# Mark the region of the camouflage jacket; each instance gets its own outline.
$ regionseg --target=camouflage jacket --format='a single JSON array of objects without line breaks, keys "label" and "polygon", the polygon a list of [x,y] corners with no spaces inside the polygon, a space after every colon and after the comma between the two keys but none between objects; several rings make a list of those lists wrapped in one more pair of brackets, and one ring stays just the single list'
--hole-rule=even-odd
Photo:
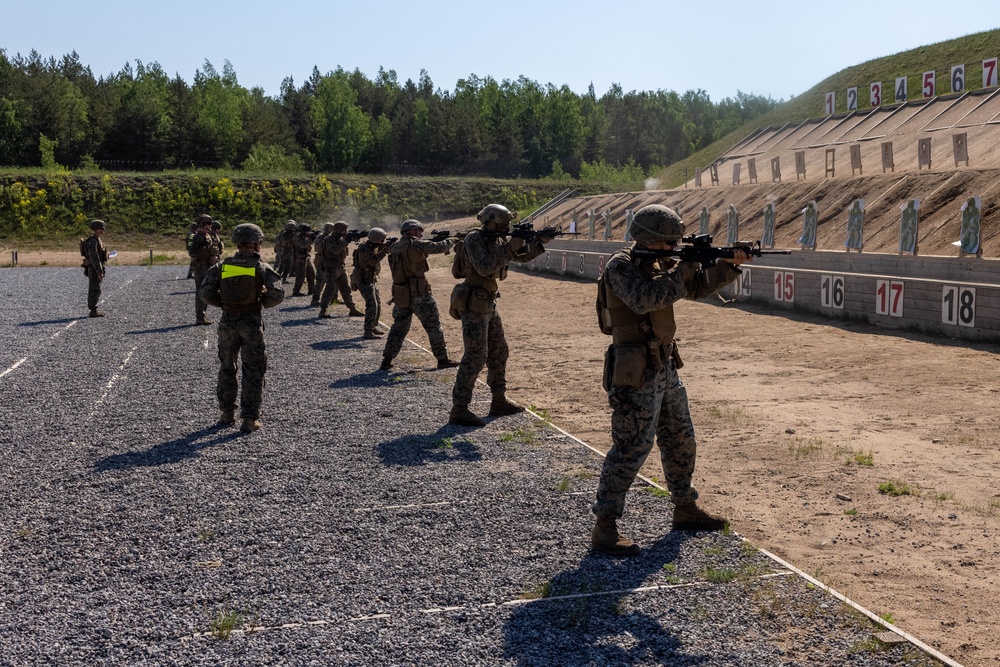
[{"label": "camouflage jacket", "polygon": [[484,234],[482,229],[474,229],[465,236],[462,251],[463,272],[466,282],[474,286],[484,288],[492,292],[498,291],[498,282],[506,278],[510,262],[527,262],[544,253],[545,248],[539,239],[523,246],[516,251],[511,248],[508,237],[491,234]]},{"label": "camouflage jacket", "polygon": [[441,241],[427,241],[413,237],[404,236],[389,248],[388,255],[394,283],[404,283],[410,278],[422,278],[429,269],[427,258],[430,254],[437,254],[448,253],[454,244],[454,240],[448,239]]},{"label": "camouflage jacket", "polygon": [[377,282],[381,267],[381,261],[388,253],[391,246],[383,244],[378,245],[367,240],[358,245],[353,254],[353,265],[359,272],[359,279],[362,284],[371,284]]},{"label": "camouflage jacket", "polygon": [[211,239],[211,235],[201,231],[194,235],[189,252],[190,257],[197,262],[207,264],[212,264],[212,257],[217,256],[216,252],[216,248]]},{"label": "camouflage jacket", "polygon": [[343,267],[346,261],[349,247],[349,242],[346,240],[344,235],[339,235],[335,233],[326,234],[322,247],[323,258],[325,267],[330,268]]},{"label": "camouflage jacket", "polygon": [[[260,286],[259,306],[270,308],[276,306],[282,302],[285,294],[280,275],[269,265],[261,260],[259,254],[239,251],[228,261],[214,265],[210,268],[200,288],[202,299],[209,305],[226,309],[221,296],[221,291],[224,267],[231,262],[235,265],[252,266],[256,268],[256,276]],[[259,312],[259,308],[254,309]]]},{"label": "camouflage jacket", "polygon": [[311,254],[313,240],[310,233],[305,233],[297,232],[292,238],[291,246],[295,259],[308,259]]},{"label": "camouflage jacket", "polygon": [[107,253],[102,241],[95,235],[90,235],[84,242],[84,266],[94,268],[101,274],[105,273],[105,267],[104,265],[107,260]]}]

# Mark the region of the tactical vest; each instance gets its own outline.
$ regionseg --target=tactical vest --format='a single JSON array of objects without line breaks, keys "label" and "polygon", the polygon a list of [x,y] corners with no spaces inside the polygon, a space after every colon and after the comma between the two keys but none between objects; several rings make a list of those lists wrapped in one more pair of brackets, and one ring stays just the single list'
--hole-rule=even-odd
[{"label": "tactical vest", "polygon": [[379,248],[374,244],[369,241],[365,241],[357,246],[353,252],[352,257],[352,262],[354,267],[358,274],[359,284],[369,284],[377,281],[377,278],[380,272],[380,262],[376,259]]},{"label": "tactical vest", "polygon": [[345,237],[332,233],[323,240],[322,251],[325,265],[329,268],[336,268],[344,265],[347,255],[349,247],[349,243],[345,241]]},{"label": "tactical vest", "polygon": [[322,265],[325,258],[324,244],[329,235],[328,233],[324,232],[319,234],[313,243],[314,256],[314,260],[317,265]]},{"label": "tactical vest", "polygon": [[394,283],[401,284],[408,282],[410,278],[423,278],[429,267],[426,255],[413,247],[414,238],[404,237],[394,244],[390,250],[388,257],[390,269]]},{"label": "tactical vest", "polygon": [[[498,292],[499,286],[499,281],[505,280],[508,274],[508,264],[504,264],[501,268],[488,275],[481,275],[472,267],[471,262],[467,255],[469,238],[473,235],[482,236],[485,245],[497,245],[503,237],[499,236],[484,236],[481,229],[472,229],[465,238],[461,254],[463,255],[461,268],[466,284],[485,289],[492,293]],[[456,262],[458,262],[458,256],[456,256]],[[453,266],[453,274],[455,269]]]},{"label": "tactical vest", "polygon": [[263,270],[258,256],[237,255],[223,260],[220,269],[220,299],[222,303],[223,310],[227,312],[252,312],[260,310],[260,297],[264,283]]},{"label": "tactical vest", "polygon": [[[601,330],[607,333],[608,326],[615,345],[644,343],[653,340],[659,340],[665,350],[674,339],[676,328],[672,304],[646,314],[639,314],[629,308],[608,286],[605,280],[605,275],[614,261],[634,262],[629,248],[613,254],[597,285],[600,291],[598,302]],[[656,263],[648,267],[635,267],[650,279],[655,278],[663,273]]]}]

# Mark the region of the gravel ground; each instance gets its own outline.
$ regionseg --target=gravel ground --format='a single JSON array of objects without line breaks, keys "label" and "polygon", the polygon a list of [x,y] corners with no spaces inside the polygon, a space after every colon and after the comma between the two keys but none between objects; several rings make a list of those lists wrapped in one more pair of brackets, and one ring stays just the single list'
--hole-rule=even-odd
[{"label": "gravel ground", "polygon": [[[104,320],[85,319],[85,281],[78,269],[7,269],[0,271],[0,403],[2,407],[0,501],[0,665],[655,665],[901,665],[933,663],[908,644],[876,648],[872,623],[729,534],[668,534],[670,502],[638,487],[630,497],[625,526],[645,548],[640,558],[621,561],[589,553],[590,505],[600,467],[598,456],[526,414],[491,420],[484,429],[446,426],[454,371],[436,371],[430,354],[408,345],[391,373],[378,372],[382,342],[361,340],[361,322],[336,305],[333,320],[317,320],[306,299],[292,298],[265,315],[269,362],[261,431],[247,436],[217,424],[215,327],[194,327],[193,282],[182,279],[187,267],[111,267],[104,288]],[[472,409],[484,414],[489,393],[482,389]]]}]

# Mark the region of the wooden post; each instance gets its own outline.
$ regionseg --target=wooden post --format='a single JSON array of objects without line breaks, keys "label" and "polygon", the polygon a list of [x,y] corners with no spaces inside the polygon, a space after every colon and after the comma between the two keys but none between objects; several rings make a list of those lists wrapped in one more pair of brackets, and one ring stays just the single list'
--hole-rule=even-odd
[{"label": "wooden post", "polygon": [[711,184],[714,186],[719,186],[718,166],[716,163],[712,163],[709,167],[711,180]]},{"label": "wooden post", "polygon": [[892,142],[881,142],[882,163],[883,173],[888,169],[894,173],[893,144]]},{"label": "wooden post", "polygon": [[771,166],[772,182],[781,182],[780,157],[774,157],[771,161]]},{"label": "wooden post", "polygon": [[929,171],[931,168],[931,138],[928,137],[923,139],[918,140],[918,172],[925,164]]},{"label": "wooden post", "polygon": [[736,162],[733,167],[733,178],[732,185],[740,185],[741,165],[739,162]]},{"label": "wooden post", "polygon": [[851,160],[852,176],[855,175],[855,171],[857,171],[859,175],[863,175],[861,155],[861,146],[856,144],[850,146],[850,156]]},{"label": "wooden post", "polygon": [[797,151],[795,155],[796,179],[799,180],[799,177],[806,180],[806,172],[805,151]]},{"label": "wooden post", "polygon": [[955,165],[956,169],[960,162],[964,161],[966,167],[968,167],[969,161],[967,147],[967,133],[962,133],[953,135],[953,146]]},{"label": "wooden post", "polygon": [[752,185],[757,183],[757,174],[756,169],[755,158],[748,158],[748,171],[749,181]]},{"label": "wooden post", "polygon": [[832,178],[835,177],[835,148],[827,148],[825,152],[825,165],[826,177]]}]

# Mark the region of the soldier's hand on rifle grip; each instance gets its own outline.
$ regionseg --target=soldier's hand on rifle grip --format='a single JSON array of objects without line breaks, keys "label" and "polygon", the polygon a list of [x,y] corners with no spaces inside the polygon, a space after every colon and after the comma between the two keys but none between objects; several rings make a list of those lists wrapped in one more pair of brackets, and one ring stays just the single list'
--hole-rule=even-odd
[{"label": "soldier's hand on rifle grip", "polygon": [[701,264],[698,262],[683,261],[678,263],[675,270],[677,274],[683,282],[687,283],[695,279],[698,273],[701,269]]},{"label": "soldier's hand on rifle grip", "polygon": [[753,258],[748,252],[739,249],[734,251],[734,258],[724,258],[723,261],[734,266],[738,266],[744,263],[752,262]]},{"label": "soldier's hand on rifle grip", "polygon": [[508,246],[512,252],[517,253],[525,246],[525,241],[523,238],[515,236],[510,239]]}]

